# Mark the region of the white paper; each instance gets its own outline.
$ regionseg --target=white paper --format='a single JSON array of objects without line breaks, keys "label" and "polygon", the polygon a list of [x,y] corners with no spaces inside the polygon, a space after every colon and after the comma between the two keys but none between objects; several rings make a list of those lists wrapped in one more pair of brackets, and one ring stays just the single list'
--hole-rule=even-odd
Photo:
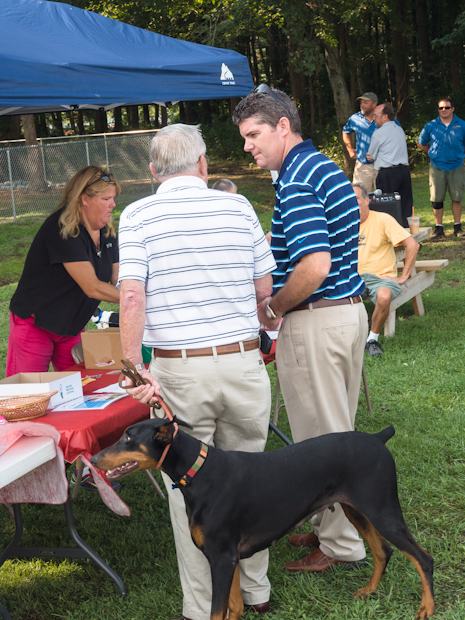
[{"label": "white paper", "polygon": [[93,394],[84,396],[82,399],[76,399],[53,409],[53,412],[84,410],[101,410],[118,400],[127,396],[127,394],[115,394],[107,393],[105,394]]},{"label": "white paper", "polygon": [[118,383],[115,383],[108,386],[99,389],[94,391],[93,393],[106,393],[123,394],[127,395],[127,391],[125,389],[121,388],[120,387]]}]

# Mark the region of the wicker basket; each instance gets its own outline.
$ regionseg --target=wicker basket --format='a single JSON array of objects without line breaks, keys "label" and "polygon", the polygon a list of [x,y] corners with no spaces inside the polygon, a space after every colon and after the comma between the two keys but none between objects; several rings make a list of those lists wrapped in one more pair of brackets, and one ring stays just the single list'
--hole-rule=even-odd
[{"label": "wicker basket", "polygon": [[51,398],[58,391],[53,391],[40,394],[36,394],[3,398],[0,399],[0,413],[8,422],[19,421],[23,421],[37,418],[46,414],[48,405]]}]

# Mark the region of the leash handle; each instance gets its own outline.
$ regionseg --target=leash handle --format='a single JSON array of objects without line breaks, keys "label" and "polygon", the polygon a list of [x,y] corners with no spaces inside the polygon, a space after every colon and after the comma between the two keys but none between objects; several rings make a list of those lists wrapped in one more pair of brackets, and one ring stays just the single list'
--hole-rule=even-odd
[{"label": "leash handle", "polygon": [[[118,384],[123,389],[128,389],[131,387],[148,384],[150,382],[141,376],[131,361],[124,357],[121,361],[123,364],[119,378]],[[165,402],[159,394],[157,397],[158,401],[153,406],[158,409],[163,408],[166,417],[171,421],[173,420],[173,413],[170,407]],[[127,386],[122,384],[124,377],[128,377],[133,382],[134,386]]]}]

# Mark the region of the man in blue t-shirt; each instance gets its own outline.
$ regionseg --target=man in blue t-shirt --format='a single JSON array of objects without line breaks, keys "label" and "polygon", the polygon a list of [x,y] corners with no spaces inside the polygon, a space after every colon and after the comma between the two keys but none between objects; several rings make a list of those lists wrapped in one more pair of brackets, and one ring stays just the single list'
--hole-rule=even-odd
[{"label": "man in blue t-shirt", "polygon": [[[358,400],[365,343],[368,332],[368,318],[360,296],[364,285],[357,271],[358,256],[359,210],[357,201],[349,180],[333,162],[315,149],[311,140],[303,141],[298,111],[290,98],[282,92],[261,84],[237,105],[232,118],[245,141],[244,149],[252,154],[259,167],[280,172],[275,184],[276,200],[272,223],[271,247],[277,264],[273,277],[273,295],[259,303],[258,317],[269,329],[276,329],[284,316],[277,341],[276,360],[281,388],[294,440],[299,441],[329,433],[353,430]],[[288,540],[293,546],[318,547],[310,555],[298,561],[287,563],[284,567],[290,571],[322,572],[337,564],[354,564],[365,559],[364,546],[355,529],[346,518],[339,503],[333,512],[325,510],[312,517],[314,533],[293,536]]]},{"label": "man in blue t-shirt", "polygon": [[[375,168],[372,161],[367,159],[368,148],[370,144],[371,138],[376,128],[375,122],[373,116],[374,111],[378,103],[378,98],[376,94],[372,92],[367,92],[357,98],[360,102],[360,111],[350,116],[342,131],[342,138],[350,157],[356,160],[353,177],[353,182],[361,184],[365,187],[367,191],[371,191],[374,187],[378,172]],[[356,142],[356,148],[353,147],[351,134],[355,132]]]},{"label": "man in blue t-shirt", "polygon": [[465,173],[463,164],[465,151],[465,121],[456,116],[454,112],[455,108],[453,101],[449,98],[439,100],[438,109],[440,115],[425,125],[420,134],[418,145],[430,158],[429,178],[430,182],[430,199],[432,203],[436,227],[431,239],[436,240],[445,239],[443,227],[443,214],[444,200],[448,189],[452,204],[452,210],[454,218],[454,235],[458,237],[465,237],[465,233],[461,226],[462,202],[465,186]]}]

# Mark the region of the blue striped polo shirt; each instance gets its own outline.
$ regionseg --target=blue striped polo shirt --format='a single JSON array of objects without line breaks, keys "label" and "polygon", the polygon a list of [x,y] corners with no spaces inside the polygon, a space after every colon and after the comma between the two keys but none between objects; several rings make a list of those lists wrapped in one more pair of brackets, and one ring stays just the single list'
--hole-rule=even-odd
[{"label": "blue striped polo shirt", "polygon": [[274,185],[276,190],[276,201],[273,215],[271,248],[278,268],[273,273],[273,293],[283,287],[295,264],[306,254],[324,251],[331,252],[331,271],[322,284],[305,302],[313,302],[322,297],[335,299],[360,295],[365,286],[357,271],[358,259],[358,242],[360,221],[358,204],[350,182],[346,176],[334,162],[316,150],[310,139],[295,146],[285,158],[279,177]]}]

